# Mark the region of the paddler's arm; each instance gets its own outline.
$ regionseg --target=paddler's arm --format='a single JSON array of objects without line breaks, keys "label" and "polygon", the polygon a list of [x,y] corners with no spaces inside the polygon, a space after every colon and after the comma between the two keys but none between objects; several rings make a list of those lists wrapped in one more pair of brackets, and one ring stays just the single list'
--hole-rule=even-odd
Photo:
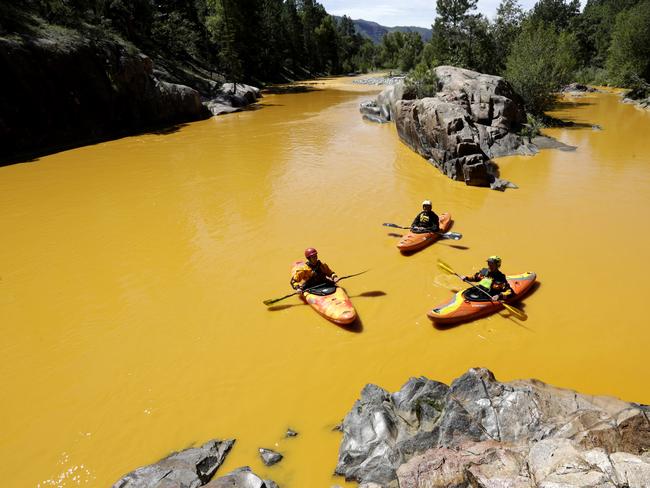
[{"label": "paddler's arm", "polygon": [[336,283],[339,281],[339,277],[332,271],[326,263],[321,262],[322,270],[327,278]]},{"label": "paddler's arm", "polygon": [[413,221],[412,226],[411,224],[411,229],[415,229],[420,227],[420,217],[421,213],[418,213]]},{"label": "paddler's arm", "polygon": [[493,296],[493,300],[503,300],[510,297],[514,295],[514,291],[509,284],[506,280],[505,282],[494,283],[495,291],[499,291],[497,295]]},{"label": "paddler's arm", "polygon": [[295,290],[302,294],[303,291],[303,287],[306,282],[307,276],[306,278],[306,273],[304,269],[298,269],[291,278],[290,283],[291,287]]},{"label": "paddler's arm", "polygon": [[463,275],[460,277],[464,280],[462,281],[471,282],[477,282],[481,280],[483,278],[480,276],[480,272],[478,272],[473,275],[469,276],[465,276]]}]

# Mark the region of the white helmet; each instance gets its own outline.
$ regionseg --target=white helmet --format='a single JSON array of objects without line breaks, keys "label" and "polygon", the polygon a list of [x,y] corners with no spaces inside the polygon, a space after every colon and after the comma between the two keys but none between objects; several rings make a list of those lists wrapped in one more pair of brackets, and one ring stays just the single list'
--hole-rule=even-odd
[{"label": "white helmet", "polygon": [[432,202],[429,200],[425,200],[422,202],[422,206],[432,206]]}]

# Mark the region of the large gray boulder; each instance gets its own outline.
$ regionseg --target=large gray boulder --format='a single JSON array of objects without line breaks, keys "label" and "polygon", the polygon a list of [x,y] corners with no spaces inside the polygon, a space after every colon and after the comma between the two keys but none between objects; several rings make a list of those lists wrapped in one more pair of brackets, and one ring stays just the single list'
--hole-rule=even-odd
[{"label": "large gray boulder", "polygon": [[223,462],[234,444],[235,439],[219,440],[214,439],[199,447],[187,449],[179,452],[175,452],[154,464],[139,468],[123,477],[114,484],[112,488],[197,488],[205,485],[211,479],[218,468]]},{"label": "large gray boulder", "polygon": [[264,480],[251,471],[250,467],[243,467],[237,469],[226,475],[215,479],[203,486],[206,488],[279,488],[275,482],[271,480]]},{"label": "large gray boulder", "polygon": [[438,80],[437,93],[432,97],[416,99],[403,83],[390,86],[380,93],[372,104],[362,104],[360,110],[366,119],[381,121],[391,120],[395,122],[398,134],[402,141],[433,164],[450,178],[474,186],[488,186],[499,190],[515,186],[499,178],[498,168],[491,158],[515,154],[531,155],[537,152],[537,148],[518,134],[527,120],[521,99],[503,78],[451,66],[440,66],[434,69]]},{"label": "large gray boulder", "polygon": [[241,83],[224,83],[217,91],[215,96],[204,103],[207,108],[213,115],[220,115],[242,111],[244,107],[253,104],[262,96],[259,88],[249,85]]},{"label": "large gray boulder", "polygon": [[[619,480],[637,479],[650,481],[648,451],[650,447],[650,408],[607,397],[595,397],[553,387],[535,380],[499,383],[487,369],[472,369],[449,385],[423,378],[412,378],[398,392],[391,394],[376,385],[367,385],[341,425],[343,433],[336,473],[361,483],[375,483],[384,488],[468,486],[477,487],[503,487],[626,486],[623,481],[611,485],[585,484],[590,479],[601,479],[606,466],[601,463],[604,453],[610,457]],[[553,484],[571,471],[565,465],[555,462],[559,455],[577,465],[592,459],[597,468],[589,468],[579,485]],[[549,484],[534,484],[543,478]],[[502,482],[493,481],[501,476]]]}]

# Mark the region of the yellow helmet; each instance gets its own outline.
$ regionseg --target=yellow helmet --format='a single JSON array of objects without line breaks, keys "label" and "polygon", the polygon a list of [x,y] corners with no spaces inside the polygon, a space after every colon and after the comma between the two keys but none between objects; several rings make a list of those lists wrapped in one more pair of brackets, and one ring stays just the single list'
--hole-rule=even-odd
[{"label": "yellow helmet", "polygon": [[488,257],[487,261],[488,263],[492,262],[496,264],[498,268],[501,264],[501,258],[498,256],[497,255],[493,255],[493,256]]}]

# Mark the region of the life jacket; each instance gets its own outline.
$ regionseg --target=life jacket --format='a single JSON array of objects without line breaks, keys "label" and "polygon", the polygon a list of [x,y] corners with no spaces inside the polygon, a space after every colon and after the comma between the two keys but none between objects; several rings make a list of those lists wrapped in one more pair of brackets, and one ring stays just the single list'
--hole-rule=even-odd
[{"label": "life jacket", "polygon": [[488,276],[489,272],[489,268],[484,268],[479,271],[479,275],[483,278],[479,281],[478,286],[479,286],[486,289],[487,290],[491,290],[492,285],[494,281],[493,277]]},{"label": "life jacket", "polygon": [[426,212],[421,212],[418,218],[418,220],[422,227],[429,227],[431,226],[431,222],[429,216]]}]

